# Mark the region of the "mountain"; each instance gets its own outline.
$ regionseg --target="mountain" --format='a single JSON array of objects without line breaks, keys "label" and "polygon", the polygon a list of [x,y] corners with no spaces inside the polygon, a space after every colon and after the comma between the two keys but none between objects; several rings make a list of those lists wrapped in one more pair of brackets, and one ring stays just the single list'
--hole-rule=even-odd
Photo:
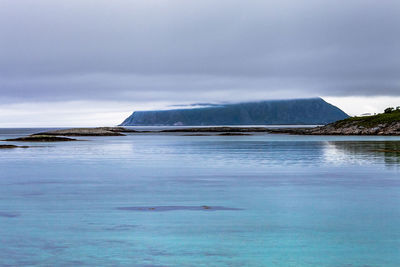
[{"label": "mountain", "polygon": [[227,104],[216,106],[187,109],[180,109],[149,111],[136,111],[123,122],[120,126],[140,126],[185,125],[192,126],[197,125],[201,126],[216,125],[316,125],[325,124],[350,117],[338,108],[326,102],[320,98],[312,98],[310,99],[278,100],[274,100],[233,104]]}]

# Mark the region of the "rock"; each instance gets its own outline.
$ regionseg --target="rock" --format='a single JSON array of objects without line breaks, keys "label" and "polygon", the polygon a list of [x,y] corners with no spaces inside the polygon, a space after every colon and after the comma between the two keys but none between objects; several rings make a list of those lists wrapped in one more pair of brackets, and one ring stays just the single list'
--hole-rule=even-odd
[{"label": "rock", "polygon": [[350,121],[344,122],[339,122],[320,127],[313,128],[308,130],[308,134],[315,135],[400,135],[400,131],[397,130],[400,126],[400,121],[396,122],[373,125],[369,127],[361,125],[357,125],[361,122],[355,121]]},{"label": "rock", "polygon": [[39,135],[64,136],[123,136],[125,135],[121,133],[123,132],[136,132],[138,131],[128,129],[121,127],[99,127],[95,128],[75,128],[59,130],[44,132],[32,135],[33,136]]},{"label": "rock", "polygon": [[6,149],[21,148],[28,148],[28,146],[23,146],[9,145],[1,145],[0,143],[0,149]]},{"label": "rock", "polygon": [[223,133],[217,134],[220,136],[247,136],[252,134],[245,133],[229,132],[227,133]]},{"label": "rock", "polygon": [[48,135],[32,135],[30,136],[23,137],[12,139],[7,139],[3,141],[7,141],[24,142],[54,142],[73,141],[77,141],[79,140],[65,137],[60,137]]},{"label": "rock", "polygon": [[211,134],[185,134],[182,136],[214,136]]}]

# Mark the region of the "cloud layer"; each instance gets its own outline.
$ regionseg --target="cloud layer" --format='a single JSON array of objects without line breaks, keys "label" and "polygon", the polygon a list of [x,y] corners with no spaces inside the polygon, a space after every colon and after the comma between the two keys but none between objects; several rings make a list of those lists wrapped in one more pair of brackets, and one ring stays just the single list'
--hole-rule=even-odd
[{"label": "cloud layer", "polygon": [[226,0],[148,0],[144,1],[106,0],[73,0],[63,1],[41,0],[2,0],[0,6],[0,101],[10,103],[37,101],[74,101],[78,100],[111,101],[166,101],[170,102],[231,101],[310,96],[400,96],[400,2],[396,0],[325,0],[277,1],[250,0],[246,1]]}]

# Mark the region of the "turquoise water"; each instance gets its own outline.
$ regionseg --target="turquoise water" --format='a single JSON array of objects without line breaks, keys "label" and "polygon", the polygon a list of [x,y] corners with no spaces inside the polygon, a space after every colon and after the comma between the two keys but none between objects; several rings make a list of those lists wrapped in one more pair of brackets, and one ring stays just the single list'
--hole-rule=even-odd
[{"label": "turquoise water", "polygon": [[[389,150],[400,150],[400,137],[335,137],[271,135],[239,136],[186,136],[150,134],[121,137],[89,137],[81,142],[30,144],[37,147],[0,150],[0,266],[400,266],[400,154]],[[39,131],[36,129],[0,129],[0,139]]]}]

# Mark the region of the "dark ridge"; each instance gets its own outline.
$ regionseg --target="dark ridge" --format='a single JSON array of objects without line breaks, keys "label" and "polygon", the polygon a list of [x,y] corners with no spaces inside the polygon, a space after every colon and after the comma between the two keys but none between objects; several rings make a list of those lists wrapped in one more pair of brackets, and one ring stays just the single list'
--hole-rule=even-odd
[{"label": "dark ridge", "polygon": [[59,130],[45,132],[34,134],[31,136],[40,135],[65,136],[124,136],[123,132],[138,132],[130,129],[126,129],[122,127],[97,127],[95,128],[75,128]]},{"label": "dark ridge", "polygon": [[213,136],[210,134],[183,134],[183,136]]},{"label": "dark ridge", "polygon": [[244,133],[233,132],[229,132],[227,133],[221,133],[217,135],[222,136],[248,136],[252,134]]},{"label": "dark ridge", "polygon": [[192,128],[174,129],[162,130],[159,132],[187,132],[194,133],[199,132],[197,133],[215,132],[219,133],[218,132],[222,133],[227,132],[225,133],[232,132],[270,132],[270,129],[265,127],[225,127],[222,126],[218,127],[200,127]]},{"label": "dark ridge", "polygon": [[30,146],[23,146],[9,145],[0,145],[0,149],[6,149],[21,148],[27,148]]},{"label": "dark ridge", "polygon": [[73,141],[77,141],[79,140],[65,137],[61,137],[45,135],[32,135],[30,136],[23,137],[12,139],[7,139],[3,141],[7,141],[26,142],[54,142]]}]

